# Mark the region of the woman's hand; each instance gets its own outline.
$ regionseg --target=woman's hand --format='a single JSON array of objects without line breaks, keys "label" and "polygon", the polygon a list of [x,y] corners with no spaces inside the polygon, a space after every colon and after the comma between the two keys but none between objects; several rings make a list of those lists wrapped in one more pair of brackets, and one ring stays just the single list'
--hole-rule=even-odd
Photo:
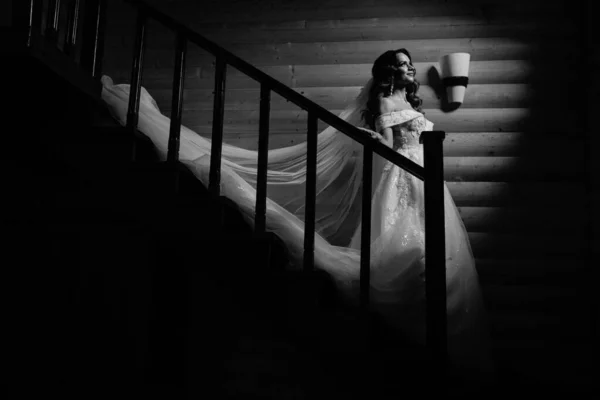
[{"label": "woman's hand", "polygon": [[369,135],[371,139],[379,141],[383,143],[385,141],[384,137],[380,134],[376,132],[366,128],[358,127],[360,129],[365,132]]},{"label": "woman's hand", "polygon": [[366,132],[372,138],[370,139],[376,140],[389,147],[392,148],[393,138],[392,140],[391,132],[384,132],[384,135],[366,128],[359,127],[359,130],[360,129]]}]

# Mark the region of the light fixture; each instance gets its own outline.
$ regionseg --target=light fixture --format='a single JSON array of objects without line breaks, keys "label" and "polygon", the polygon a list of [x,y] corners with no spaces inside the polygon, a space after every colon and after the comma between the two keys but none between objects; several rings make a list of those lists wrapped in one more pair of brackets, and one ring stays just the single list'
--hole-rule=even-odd
[{"label": "light fixture", "polygon": [[469,53],[451,53],[440,58],[441,76],[442,82],[446,88],[448,104],[459,105],[463,103],[466,89],[468,82],[470,55]]}]

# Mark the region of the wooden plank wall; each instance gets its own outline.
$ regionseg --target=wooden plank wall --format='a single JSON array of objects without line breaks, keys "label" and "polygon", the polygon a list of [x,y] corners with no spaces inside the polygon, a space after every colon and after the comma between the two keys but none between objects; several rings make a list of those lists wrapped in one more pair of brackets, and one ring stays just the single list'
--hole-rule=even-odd
[{"label": "wooden plank wall", "polygon": [[[585,122],[580,116],[586,82],[582,80],[582,54],[577,45],[580,37],[578,9],[564,2],[471,1],[413,0],[400,2],[388,0],[276,1],[204,1],[204,8],[192,1],[181,0],[157,3],[181,21],[334,113],[346,107],[369,77],[373,60],[387,49],[406,48],[413,54],[427,117],[448,134],[445,144],[446,179],[469,233],[492,322],[492,330],[500,364],[526,379],[548,382],[556,378],[577,388],[588,368],[581,359],[586,353],[589,328],[588,310],[583,303],[584,257],[584,181]],[[227,74],[225,141],[246,148],[257,149],[259,84],[230,68]],[[192,45],[189,56],[185,87],[184,124],[202,135],[210,136],[213,94],[214,58]],[[174,35],[156,23],[151,23],[143,84],[169,116],[173,63]],[[115,2],[107,41],[105,71],[118,82],[129,81],[134,16],[130,9]],[[441,55],[461,51],[471,53],[470,80],[464,104],[457,111],[445,112],[439,94],[438,60]],[[305,141],[306,113],[274,94],[270,146],[274,148]]]}]

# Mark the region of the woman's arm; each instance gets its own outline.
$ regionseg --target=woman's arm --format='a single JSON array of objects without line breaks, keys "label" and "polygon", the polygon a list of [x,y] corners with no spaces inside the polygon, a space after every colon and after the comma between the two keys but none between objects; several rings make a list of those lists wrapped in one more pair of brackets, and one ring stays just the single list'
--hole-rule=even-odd
[{"label": "woman's arm", "polygon": [[[382,176],[387,160],[375,153],[373,154],[372,197]],[[380,141],[388,147],[393,148],[393,131],[391,127],[387,127],[380,131],[381,137]],[[394,105],[392,101],[386,98],[380,98],[379,110],[381,114],[390,112],[394,110]]]},{"label": "woman's arm", "polygon": [[[380,114],[388,113],[394,111],[395,105],[392,100],[384,97],[380,99],[379,110]],[[387,127],[380,132],[383,137],[382,143],[386,144],[388,147],[393,148],[393,132],[391,127]]]}]

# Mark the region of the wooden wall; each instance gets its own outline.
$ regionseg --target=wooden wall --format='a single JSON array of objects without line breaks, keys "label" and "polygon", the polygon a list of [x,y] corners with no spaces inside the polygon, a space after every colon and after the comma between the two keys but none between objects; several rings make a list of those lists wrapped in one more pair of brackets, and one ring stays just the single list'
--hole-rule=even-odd
[{"label": "wooden wall", "polygon": [[[524,379],[556,383],[556,378],[576,389],[588,375],[590,319],[585,296],[585,223],[588,218],[584,205],[585,194],[584,175],[587,120],[581,114],[585,108],[584,54],[580,49],[582,16],[576,2],[473,1],[411,0],[252,1],[202,2],[180,0],[157,2],[164,10],[237,55],[335,113],[351,102],[368,78],[373,60],[387,49],[406,48],[413,54],[427,117],[448,134],[445,143],[446,180],[468,230],[492,321],[492,330],[500,364]],[[225,137],[227,142],[255,150],[258,143],[258,84],[229,68],[227,78]],[[185,88],[184,124],[203,135],[210,136],[213,97],[214,57],[192,46],[188,59]],[[174,36],[156,23],[151,23],[143,84],[156,99],[161,110],[169,116],[173,62]],[[116,0],[112,5],[104,71],[118,82],[129,82],[134,13]],[[470,80],[464,104],[457,111],[445,111],[436,68],[440,55],[461,51],[471,53]],[[274,148],[305,141],[306,113],[274,94],[270,146]]]}]

